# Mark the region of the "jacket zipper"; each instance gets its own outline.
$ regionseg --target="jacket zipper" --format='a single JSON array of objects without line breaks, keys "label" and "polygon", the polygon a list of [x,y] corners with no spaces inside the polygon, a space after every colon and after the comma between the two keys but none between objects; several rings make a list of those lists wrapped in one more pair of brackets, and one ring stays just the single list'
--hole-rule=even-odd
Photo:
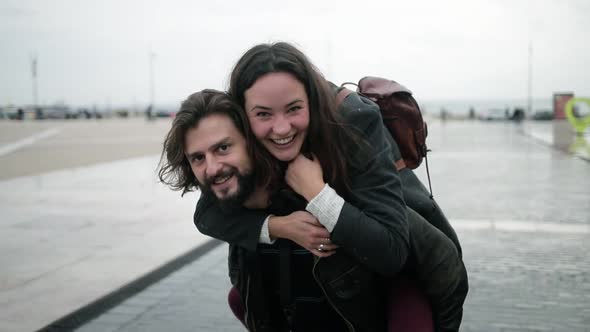
[{"label": "jacket zipper", "polygon": [[315,271],[315,269],[317,265],[321,258],[316,258],[312,270],[312,275],[324,294],[324,295],[332,307],[342,318],[345,322],[349,330],[349,331],[354,332],[355,330],[353,326],[345,317],[333,303],[329,297],[323,286],[316,276]]}]

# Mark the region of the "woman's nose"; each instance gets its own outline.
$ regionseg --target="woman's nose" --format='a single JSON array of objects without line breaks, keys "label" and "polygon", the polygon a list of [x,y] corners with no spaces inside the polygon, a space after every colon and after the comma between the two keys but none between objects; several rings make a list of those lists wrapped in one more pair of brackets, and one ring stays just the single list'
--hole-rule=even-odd
[{"label": "woman's nose", "polygon": [[284,117],[278,117],[275,121],[272,128],[274,133],[278,135],[284,135],[289,133],[291,128],[291,125],[289,121]]}]

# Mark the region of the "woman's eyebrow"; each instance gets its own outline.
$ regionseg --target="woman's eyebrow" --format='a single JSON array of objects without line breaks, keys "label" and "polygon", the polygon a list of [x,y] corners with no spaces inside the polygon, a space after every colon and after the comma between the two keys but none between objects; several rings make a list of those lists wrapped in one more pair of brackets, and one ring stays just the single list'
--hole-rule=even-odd
[{"label": "woman's eyebrow", "polygon": [[303,100],[301,99],[297,99],[287,104],[286,107],[289,107],[299,102],[303,102]]},{"label": "woman's eyebrow", "polygon": [[253,111],[257,109],[268,110],[272,110],[272,108],[265,106],[259,105],[255,105],[248,111]]},{"label": "woman's eyebrow", "polygon": [[[250,112],[255,110],[258,109],[269,111],[273,109],[272,108],[267,106],[259,105],[255,105],[248,111]],[[289,107],[295,104],[304,101],[301,99],[298,99],[294,100],[285,105],[285,107]]]}]

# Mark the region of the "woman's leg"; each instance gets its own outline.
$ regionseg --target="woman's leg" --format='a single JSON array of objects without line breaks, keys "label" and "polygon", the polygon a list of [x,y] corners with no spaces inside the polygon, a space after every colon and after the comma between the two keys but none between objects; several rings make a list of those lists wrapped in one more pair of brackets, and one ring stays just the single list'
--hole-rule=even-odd
[{"label": "woman's leg", "polygon": [[228,303],[231,310],[238,320],[240,320],[245,327],[244,317],[245,319],[245,313],[244,309],[239,292],[238,291],[235,287],[232,287],[229,292],[228,295]]},{"label": "woman's leg", "polygon": [[387,306],[388,320],[388,332],[434,332],[434,326],[431,306],[427,298],[417,284],[405,276],[398,276],[392,282]]}]

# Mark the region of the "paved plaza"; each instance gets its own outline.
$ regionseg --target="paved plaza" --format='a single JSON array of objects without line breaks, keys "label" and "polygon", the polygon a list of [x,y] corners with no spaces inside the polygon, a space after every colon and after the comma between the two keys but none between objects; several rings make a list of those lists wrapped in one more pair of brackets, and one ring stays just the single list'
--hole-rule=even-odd
[{"label": "paved plaza", "polygon": [[[463,248],[465,261],[470,277],[470,291],[466,302],[462,331],[590,331],[590,211],[590,163],[580,155],[553,148],[546,138],[552,135],[547,129],[534,123],[517,124],[510,122],[486,123],[475,121],[434,121],[429,121],[429,163],[434,195],[458,232]],[[246,331],[231,314],[226,303],[227,292],[230,286],[227,276],[227,244],[215,241],[212,248],[164,278],[108,307],[94,307],[96,319],[80,321],[73,325],[81,332],[100,331]],[[198,232],[192,224],[192,205],[184,203],[175,206],[174,221],[189,227],[180,231],[198,237]],[[145,256],[171,246],[172,235],[143,248]],[[165,213],[167,203],[177,198],[166,197],[162,193],[155,205],[161,204],[165,207],[149,210],[156,216]],[[176,256],[200,245],[187,240],[184,251],[177,248]],[[68,331],[72,327],[53,325],[45,330]],[[14,324],[12,330],[0,327],[0,331],[32,331]],[[416,171],[426,184],[425,164]],[[152,269],[157,270],[163,263],[152,262]],[[4,290],[0,295],[0,304],[5,305]],[[105,231],[96,235],[100,238],[109,237]],[[120,161],[107,164],[124,166]],[[117,168],[111,168],[109,174],[117,173]],[[102,265],[105,272],[113,267]],[[130,263],[135,257],[127,253]],[[89,303],[81,301],[80,308]],[[125,269],[124,265],[118,265],[117,269]],[[143,190],[137,196],[146,195]],[[91,262],[95,257],[88,255]]]},{"label": "paved plaza", "polygon": [[208,239],[196,231],[187,218],[194,208],[197,197],[193,192],[181,199],[179,193],[170,191],[156,181],[155,172],[162,140],[170,125],[169,120],[147,122],[143,119],[112,119],[99,121],[0,121],[0,185],[0,332],[35,331],[148,273]]}]

